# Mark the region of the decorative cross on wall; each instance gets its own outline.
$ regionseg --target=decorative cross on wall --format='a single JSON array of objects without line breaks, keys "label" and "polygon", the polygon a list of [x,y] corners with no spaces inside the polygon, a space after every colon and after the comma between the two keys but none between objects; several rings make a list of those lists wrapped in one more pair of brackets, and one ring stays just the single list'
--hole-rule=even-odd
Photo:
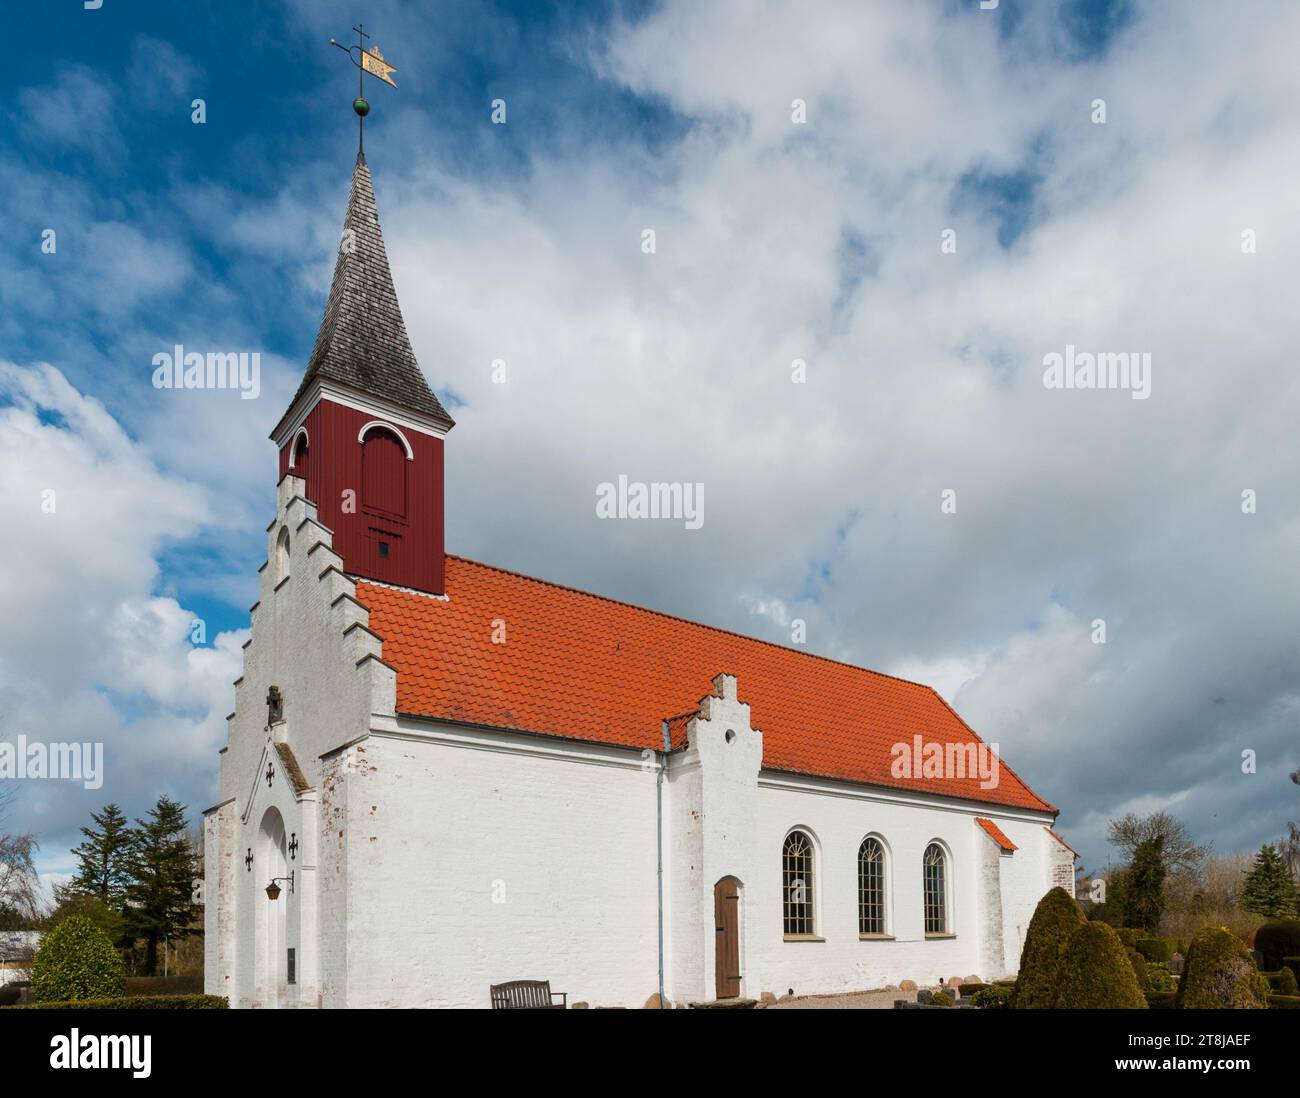
[{"label": "decorative cross on wall", "polygon": [[268,787],[272,785],[273,778],[275,773],[273,764],[269,762],[267,768],[265,775]]},{"label": "decorative cross on wall", "polygon": [[246,869],[247,871],[251,872],[254,859],[251,848],[248,848],[245,859]]},{"label": "decorative cross on wall", "polygon": [[296,837],[296,833],[292,833],[290,843],[287,845],[291,860],[296,860],[296,852],[299,845]]}]

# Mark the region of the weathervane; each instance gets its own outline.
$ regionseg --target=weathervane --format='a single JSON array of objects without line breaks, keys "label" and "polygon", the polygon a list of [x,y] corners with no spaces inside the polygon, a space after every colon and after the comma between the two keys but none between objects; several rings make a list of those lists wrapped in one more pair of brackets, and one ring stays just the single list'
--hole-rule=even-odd
[{"label": "weathervane", "polygon": [[373,45],[368,49],[364,47],[363,40],[371,37],[363,31],[363,24],[359,24],[352,29],[359,37],[356,45],[348,47],[331,38],[330,43],[348,54],[353,63],[359,69],[359,93],[352,106],[359,119],[359,151],[364,153],[364,119],[369,112],[370,106],[364,95],[364,77],[367,72],[396,89],[396,85],[389,74],[397,70],[385,61],[377,45]]}]

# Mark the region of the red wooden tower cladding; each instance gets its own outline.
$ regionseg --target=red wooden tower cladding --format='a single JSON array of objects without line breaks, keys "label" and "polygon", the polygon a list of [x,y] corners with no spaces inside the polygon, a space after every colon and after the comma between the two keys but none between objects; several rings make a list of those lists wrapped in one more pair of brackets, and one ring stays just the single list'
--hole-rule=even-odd
[{"label": "red wooden tower cladding", "polygon": [[306,480],[306,497],[316,504],[319,520],[333,531],[333,548],[342,555],[347,573],[434,594],[444,593],[444,438],[454,423],[426,382],[411,348],[387,259],[371,179],[364,155],[357,155],[346,218],[325,313],[299,391],[270,437],[279,445],[279,477],[291,474]]}]

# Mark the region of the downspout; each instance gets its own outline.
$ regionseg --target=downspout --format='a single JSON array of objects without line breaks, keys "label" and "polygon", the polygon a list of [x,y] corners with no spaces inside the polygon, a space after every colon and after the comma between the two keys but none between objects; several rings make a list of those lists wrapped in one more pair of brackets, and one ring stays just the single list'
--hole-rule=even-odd
[{"label": "downspout", "polygon": [[656,804],[657,812],[657,874],[658,896],[658,969],[660,1009],[665,1007],[664,889],[663,836],[663,783],[668,753],[671,749],[668,720],[664,720],[661,724],[663,747],[657,774]]}]

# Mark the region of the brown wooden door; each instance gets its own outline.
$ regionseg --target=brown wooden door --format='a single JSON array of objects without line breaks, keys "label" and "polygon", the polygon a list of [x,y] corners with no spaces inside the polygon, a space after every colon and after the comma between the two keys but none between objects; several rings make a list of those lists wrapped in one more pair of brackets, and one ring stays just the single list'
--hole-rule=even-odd
[{"label": "brown wooden door", "polygon": [[714,891],[715,913],[715,959],[716,997],[720,999],[739,996],[741,983],[740,968],[739,899],[739,884],[734,877],[725,877],[716,883]]}]

